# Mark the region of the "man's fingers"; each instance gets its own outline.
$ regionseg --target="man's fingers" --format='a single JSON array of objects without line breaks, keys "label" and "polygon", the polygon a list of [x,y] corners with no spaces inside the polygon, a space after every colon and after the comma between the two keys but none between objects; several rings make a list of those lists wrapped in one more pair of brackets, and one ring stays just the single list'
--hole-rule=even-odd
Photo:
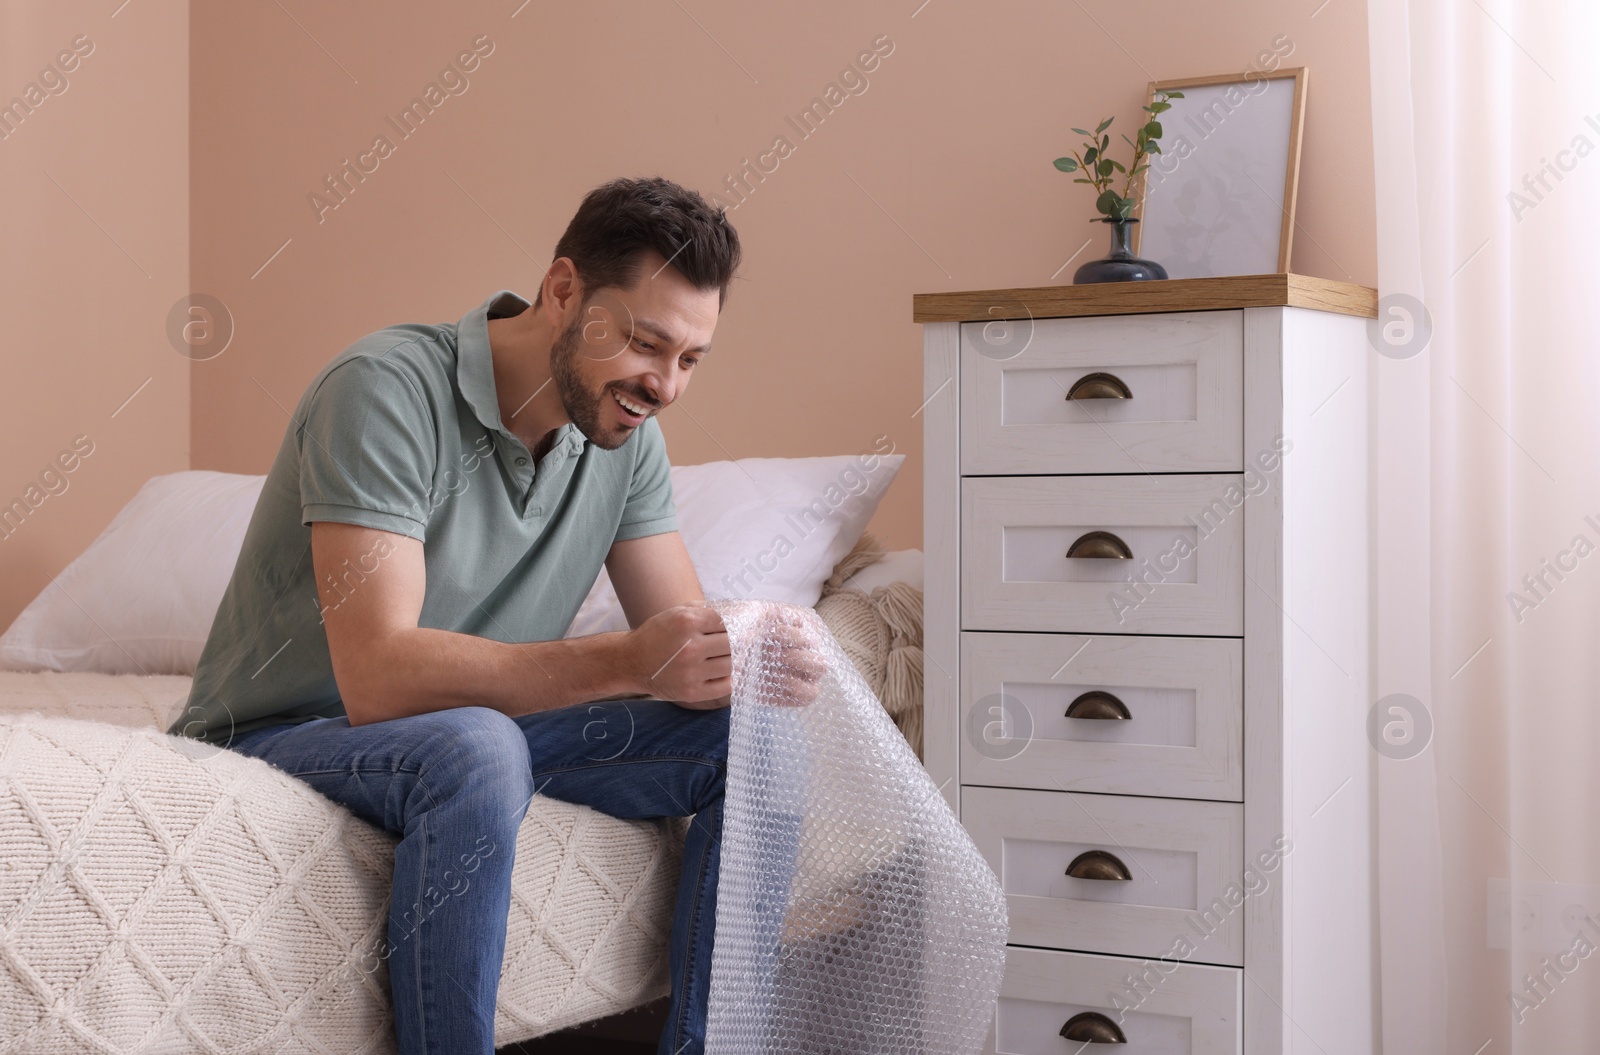
[{"label": "man's fingers", "polygon": [[725,626],[720,614],[705,601],[689,601],[681,603],[668,611],[673,612],[677,619],[676,625],[680,628],[697,632],[725,632]]},{"label": "man's fingers", "polygon": [[816,668],[826,668],[828,661],[826,655],[818,649],[801,644],[792,644],[783,647],[781,653],[781,661],[790,666],[809,669]]},{"label": "man's fingers", "polygon": [[699,629],[709,632],[716,631],[725,632],[725,626],[720,613],[705,602],[691,602],[690,606],[693,610],[693,623]]}]

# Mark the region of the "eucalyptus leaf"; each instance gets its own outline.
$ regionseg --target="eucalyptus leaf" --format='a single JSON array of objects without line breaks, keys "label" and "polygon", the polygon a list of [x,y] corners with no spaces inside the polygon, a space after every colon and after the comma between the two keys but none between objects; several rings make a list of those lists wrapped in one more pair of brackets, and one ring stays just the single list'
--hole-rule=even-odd
[{"label": "eucalyptus leaf", "polygon": [[1085,138],[1081,155],[1054,159],[1054,167],[1063,172],[1079,174],[1072,182],[1093,186],[1097,192],[1096,209],[1108,219],[1129,220],[1137,205],[1136,199],[1119,194],[1112,187],[1114,174],[1121,173],[1127,178],[1123,190],[1131,190],[1135,178],[1148,171],[1151,166],[1146,158],[1163,153],[1158,141],[1165,131],[1158,115],[1172,108],[1168,99],[1184,97],[1182,92],[1159,90],[1141,109],[1148,116],[1132,135],[1119,132],[1119,138],[1133,149],[1133,157],[1127,165],[1108,156],[1112,138],[1105,132],[1114,123],[1114,117],[1103,118],[1092,131],[1075,126],[1071,131]]}]

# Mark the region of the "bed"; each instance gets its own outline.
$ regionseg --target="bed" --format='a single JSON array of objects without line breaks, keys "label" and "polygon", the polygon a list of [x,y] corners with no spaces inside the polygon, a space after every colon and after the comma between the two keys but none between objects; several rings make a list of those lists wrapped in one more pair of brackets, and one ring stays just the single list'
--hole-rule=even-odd
[{"label": "bed", "polygon": [[[0,1055],[99,1052],[389,1052],[394,1049],[382,955],[394,839],[264,762],[163,732],[186,702],[192,664],[233,563],[261,478],[187,472],[149,482],[111,526],[0,639],[0,706],[0,1020]],[[667,992],[664,952],[676,880],[682,821],[628,822],[541,797],[520,829],[496,1022],[496,1044],[511,1044],[645,1003]],[[914,746],[920,750],[921,650],[921,553],[885,550],[864,528],[897,462],[829,521],[806,561],[789,561],[760,593],[814,606]],[[710,597],[719,568],[787,513],[835,484],[848,459],[748,459],[673,470],[682,532]],[[612,628],[621,615],[602,575],[569,634]]]}]

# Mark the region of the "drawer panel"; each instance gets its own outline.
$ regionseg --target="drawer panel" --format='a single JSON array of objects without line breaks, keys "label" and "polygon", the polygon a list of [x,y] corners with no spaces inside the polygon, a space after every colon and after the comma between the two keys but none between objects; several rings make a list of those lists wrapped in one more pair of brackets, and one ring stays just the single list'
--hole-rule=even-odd
[{"label": "drawer panel", "polygon": [[[963,323],[961,330],[961,472],[969,474],[1057,473],[1126,473],[1172,471],[1243,471],[1243,328],[1240,310],[1167,314]],[[1128,398],[1067,398],[1081,379],[1095,373],[1110,374],[1127,388]]]},{"label": "drawer panel", "polygon": [[[1242,966],[1243,943],[1242,878],[1243,871],[1242,806],[1230,803],[962,786],[961,821],[1000,880],[1007,897],[1012,940],[1057,949],[1146,957],[1172,956],[1184,941],[1194,950],[1181,958],[1196,962]],[[1128,879],[1076,878],[1066,873],[1075,860],[1091,851],[1112,856],[1126,871]]]},{"label": "drawer panel", "polygon": [[[1115,1051],[1119,1055],[1237,1055],[1242,1049],[1242,970],[1167,961],[1142,962],[1111,957],[1010,947],[994,1022],[985,1050],[986,1055],[1075,1055],[1079,1052]],[[1113,1048],[1062,1038],[1062,1028],[1078,1015],[1097,1015],[1115,1025],[1127,1042]]]},{"label": "drawer panel", "polygon": [[[1012,787],[1242,801],[1242,641],[1238,639],[962,632],[960,649],[961,783]],[[1125,710],[1127,718],[1110,717]]]},{"label": "drawer panel", "polygon": [[[1180,475],[1176,476],[1038,477],[968,477],[961,480],[961,629],[976,630],[1243,635],[1243,475]],[[1093,532],[1109,533],[1129,557],[1067,557],[1077,543]]]}]

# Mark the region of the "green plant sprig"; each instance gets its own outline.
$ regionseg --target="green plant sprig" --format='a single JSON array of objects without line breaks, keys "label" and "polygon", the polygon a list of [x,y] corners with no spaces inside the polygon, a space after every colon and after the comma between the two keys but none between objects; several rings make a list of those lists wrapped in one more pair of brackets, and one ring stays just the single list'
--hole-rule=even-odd
[{"label": "green plant sprig", "polygon": [[[1110,116],[1102,120],[1093,132],[1073,127],[1072,132],[1088,137],[1080,150],[1054,160],[1055,168],[1066,173],[1082,172],[1073,182],[1091,185],[1097,193],[1096,208],[1109,219],[1128,220],[1137,203],[1132,194],[1136,179],[1149,168],[1148,155],[1161,153],[1159,140],[1164,132],[1158,116],[1171,108],[1170,99],[1184,97],[1181,91],[1157,90],[1151,103],[1142,107],[1148,116],[1131,141],[1124,133],[1121,138],[1135,149],[1131,165],[1127,166],[1107,156],[1111,138],[1104,133],[1114,121]],[[1118,194],[1113,186],[1117,173],[1124,175],[1122,194]]]}]

